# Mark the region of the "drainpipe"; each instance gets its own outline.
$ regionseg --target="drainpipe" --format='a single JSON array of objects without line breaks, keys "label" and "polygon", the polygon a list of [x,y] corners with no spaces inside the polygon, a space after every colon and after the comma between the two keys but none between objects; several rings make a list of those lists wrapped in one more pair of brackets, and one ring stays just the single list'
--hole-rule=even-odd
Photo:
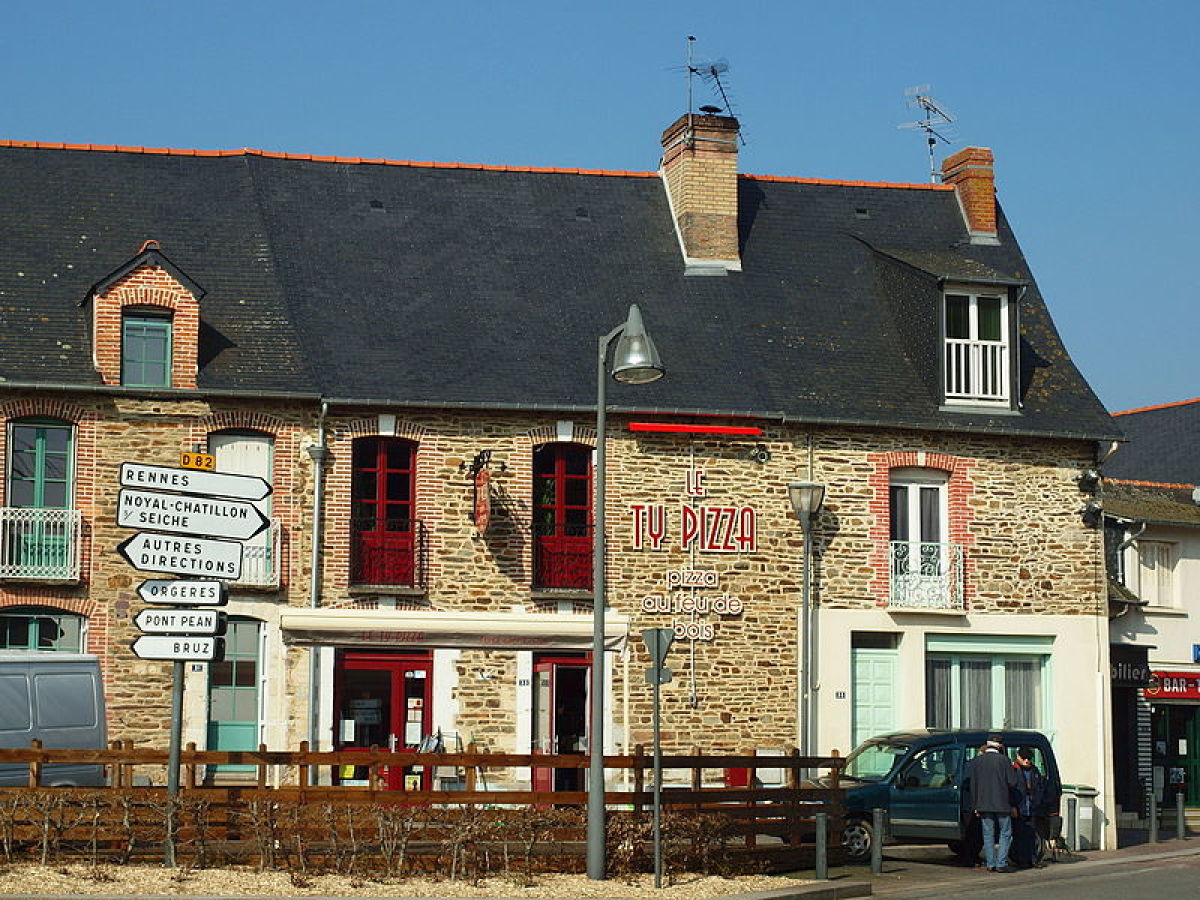
[{"label": "drainpipe", "polygon": [[[322,401],[317,427],[318,442],[308,447],[307,452],[313,463],[314,485],[311,530],[311,557],[310,608],[320,607],[322,522],[325,465],[329,455],[325,440],[325,421],[329,403]],[[320,665],[320,648],[315,646],[310,648],[309,665],[309,682],[308,739],[311,752],[319,751]],[[318,770],[314,765],[310,774],[310,784],[317,784]]]}]

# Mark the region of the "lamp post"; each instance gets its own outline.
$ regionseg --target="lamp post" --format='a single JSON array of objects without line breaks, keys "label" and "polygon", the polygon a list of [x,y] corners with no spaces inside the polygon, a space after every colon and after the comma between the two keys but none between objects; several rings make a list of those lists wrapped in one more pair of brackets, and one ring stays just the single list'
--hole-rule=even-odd
[{"label": "lamp post", "polygon": [[[591,696],[590,751],[587,808],[587,875],[591,880],[605,879],[605,796],[604,745],[605,628],[604,621],[606,597],[605,569],[606,385],[608,373],[619,382],[630,384],[649,383],[662,377],[665,371],[653,342],[646,332],[638,305],[632,303],[625,322],[598,339],[593,566],[593,640],[591,670]],[[608,351],[615,340],[611,369],[608,364]]]},{"label": "lamp post", "polygon": [[821,507],[825,491],[824,485],[812,482],[793,482],[788,485],[788,494],[793,511],[801,526],[803,534],[803,565],[801,628],[801,652],[799,686],[800,751],[803,756],[812,756],[813,732],[815,728],[815,708],[812,695],[815,669],[811,595],[811,573],[813,562],[812,524]]}]

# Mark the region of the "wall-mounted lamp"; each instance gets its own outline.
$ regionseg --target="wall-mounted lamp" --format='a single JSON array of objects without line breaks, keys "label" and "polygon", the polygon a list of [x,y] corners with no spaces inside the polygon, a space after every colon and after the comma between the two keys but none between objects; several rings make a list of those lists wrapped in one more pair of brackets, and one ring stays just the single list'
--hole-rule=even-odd
[{"label": "wall-mounted lamp", "polygon": [[1101,525],[1103,518],[1103,508],[1101,503],[1097,500],[1091,499],[1084,503],[1079,512],[1084,523],[1087,527],[1096,528]]},{"label": "wall-mounted lamp", "polygon": [[751,461],[761,464],[767,463],[772,457],[771,452],[767,446],[763,444],[757,444],[751,449],[747,455]]},{"label": "wall-mounted lamp", "polygon": [[1077,478],[1079,489],[1083,492],[1091,494],[1095,494],[1101,481],[1101,477],[1097,470],[1093,468],[1087,468]]},{"label": "wall-mounted lamp", "polygon": [[[492,453],[491,449],[479,451],[470,463],[461,460],[458,464],[458,471],[461,473],[467,472],[472,479],[482,468],[491,468]],[[507,471],[507,466],[505,462],[501,460],[496,463],[496,468],[502,473]]]}]

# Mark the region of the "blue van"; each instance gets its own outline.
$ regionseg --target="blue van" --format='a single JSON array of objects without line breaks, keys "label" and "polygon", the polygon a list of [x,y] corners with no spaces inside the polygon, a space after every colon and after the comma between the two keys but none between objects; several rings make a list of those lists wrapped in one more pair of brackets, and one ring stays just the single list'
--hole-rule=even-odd
[{"label": "blue van", "polygon": [[[1041,830],[1041,838],[1054,831],[1062,790],[1058,765],[1048,738],[1039,732],[1019,730],[949,730],[918,729],[881,735],[865,741],[848,756],[839,780],[846,791],[846,825],[842,840],[850,859],[867,859],[875,840],[872,812],[876,807],[884,810],[884,843],[944,843],[956,854],[973,861],[982,847],[979,820],[973,815],[966,775],[966,764],[976,756],[990,734],[999,735],[1010,758],[1014,758],[1018,748],[1028,746],[1034,750],[1033,761],[1046,780],[1048,827]],[[1037,854],[1044,852],[1043,840],[1038,842]]]}]

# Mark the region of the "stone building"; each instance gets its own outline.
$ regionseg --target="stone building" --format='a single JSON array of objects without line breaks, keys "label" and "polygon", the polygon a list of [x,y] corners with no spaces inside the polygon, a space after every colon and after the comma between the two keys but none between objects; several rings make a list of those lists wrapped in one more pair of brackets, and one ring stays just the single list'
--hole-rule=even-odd
[{"label": "stone building", "polygon": [[[598,344],[637,302],[669,373],[651,384],[608,386],[606,746],[616,752],[650,738],[643,627],[674,627],[673,680],[662,692],[668,748],[846,751],[863,736],[900,727],[1030,726],[1050,733],[1070,779],[1108,788],[1106,593],[1101,532],[1083,521],[1080,476],[1119,433],[1069,358],[995,196],[992,152],[972,147],[946,160],[943,184],[886,184],[737,174],[737,120],[690,114],[664,131],[660,172],[604,172],[221,152],[8,143],[0,148],[0,412],[5,428],[0,590],[5,646],[86,649],[103,657],[112,736],[163,744],[167,725],[169,664],[136,659],[129,650],[144,577],[116,549],[135,532],[116,523],[122,463],[177,467],[183,453],[209,452],[222,472],[261,476],[274,490],[257,504],[271,526],[248,541],[231,592],[225,660],[188,665],[186,737],[208,748],[416,745],[431,734],[497,751],[581,751],[587,747]],[[825,499],[811,526],[810,627],[804,634],[804,534],[788,500],[789,483],[821,483]],[[809,678],[800,678],[806,636],[811,638]]]}]

